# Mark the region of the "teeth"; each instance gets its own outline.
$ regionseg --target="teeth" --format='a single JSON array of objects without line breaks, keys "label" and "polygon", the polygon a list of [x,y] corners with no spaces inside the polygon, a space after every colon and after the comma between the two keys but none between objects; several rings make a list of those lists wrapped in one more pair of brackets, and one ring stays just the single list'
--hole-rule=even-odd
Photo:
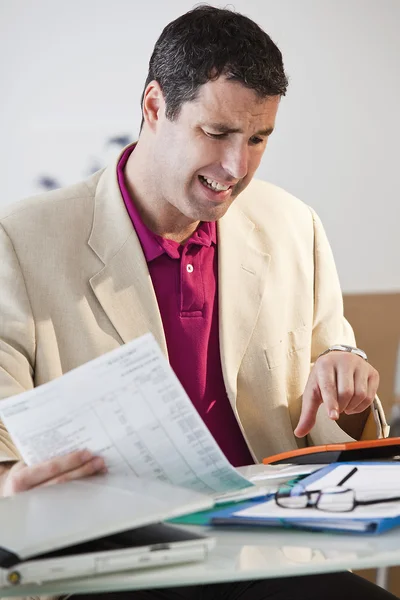
[{"label": "teeth", "polygon": [[230,186],[226,186],[221,184],[218,182],[208,178],[201,176],[200,176],[203,181],[203,182],[207,183],[210,188],[216,191],[224,191],[228,190]]}]

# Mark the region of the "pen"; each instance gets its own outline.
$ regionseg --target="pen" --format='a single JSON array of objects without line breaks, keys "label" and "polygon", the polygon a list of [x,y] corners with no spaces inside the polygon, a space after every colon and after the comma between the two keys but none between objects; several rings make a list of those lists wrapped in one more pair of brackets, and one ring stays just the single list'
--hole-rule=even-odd
[{"label": "pen", "polygon": [[353,475],[358,471],[357,467],[354,467],[337,485],[337,486],[341,486],[342,485]]}]

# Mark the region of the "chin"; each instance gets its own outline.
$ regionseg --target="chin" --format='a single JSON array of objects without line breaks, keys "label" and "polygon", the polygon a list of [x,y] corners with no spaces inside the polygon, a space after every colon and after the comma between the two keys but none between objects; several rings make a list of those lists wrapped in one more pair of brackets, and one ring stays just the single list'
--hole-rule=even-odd
[{"label": "chin", "polygon": [[226,206],[218,206],[213,208],[209,208],[206,210],[199,210],[197,215],[196,220],[201,221],[210,222],[214,222],[218,220],[223,217],[229,208],[230,204]]}]

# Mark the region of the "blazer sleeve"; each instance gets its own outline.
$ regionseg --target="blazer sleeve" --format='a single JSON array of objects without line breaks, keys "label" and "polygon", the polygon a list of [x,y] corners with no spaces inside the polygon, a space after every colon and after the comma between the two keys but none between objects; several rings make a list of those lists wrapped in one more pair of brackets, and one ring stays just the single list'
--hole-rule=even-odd
[{"label": "blazer sleeve", "polygon": [[[30,303],[24,279],[19,262],[12,243],[4,228],[0,224],[0,366],[0,400],[33,388],[33,373],[35,353],[35,326]],[[19,454],[11,440],[10,436],[0,420],[0,462],[19,459]]]},{"label": "blazer sleeve", "polygon": [[[314,314],[311,352],[312,356],[312,365],[321,353],[329,347],[336,344],[356,345],[354,333],[343,312],[343,300],[338,276],[332,252],[321,221],[311,208],[314,227]],[[380,400],[376,397],[366,420],[364,414],[351,416],[352,421],[361,419],[365,420],[360,439],[370,439],[389,436],[389,429]],[[332,425],[339,427],[328,418],[324,411],[319,410],[316,424],[309,436],[309,443],[316,444],[328,443],[327,429],[332,429]],[[339,423],[345,432],[349,420],[344,417]]]}]

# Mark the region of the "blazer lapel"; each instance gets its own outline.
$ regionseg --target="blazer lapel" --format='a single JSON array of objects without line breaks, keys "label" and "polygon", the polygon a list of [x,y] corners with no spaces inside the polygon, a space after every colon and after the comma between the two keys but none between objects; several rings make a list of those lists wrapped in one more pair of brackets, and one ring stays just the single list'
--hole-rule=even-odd
[{"label": "blazer lapel", "polygon": [[140,243],[125,207],[118,185],[115,163],[106,169],[101,176],[96,190],[94,215],[92,231],[88,243],[104,264],[103,268],[90,279],[90,284],[100,304],[120,336],[125,343],[149,331],[154,335],[163,352],[167,355],[167,348],[159,309],[144,255]]},{"label": "blazer lapel", "polygon": [[255,226],[238,207],[232,206],[227,213],[218,223],[218,253],[220,350],[223,374],[229,399],[234,407],[236,401],[237,383],[237,376],[241,362],[256,324],[265,288],[270,259],[270,255],[258,248],[258,241]]}]

